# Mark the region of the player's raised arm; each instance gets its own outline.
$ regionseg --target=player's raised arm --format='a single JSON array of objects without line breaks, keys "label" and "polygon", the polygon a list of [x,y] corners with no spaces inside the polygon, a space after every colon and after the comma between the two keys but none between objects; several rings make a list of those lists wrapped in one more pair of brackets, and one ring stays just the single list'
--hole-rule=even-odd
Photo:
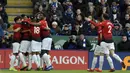
[{"label": "player's raised arm", "polygon": [[98,25],[99,24],[93,21],[89,18],[86,17],[85,20],[86,20],[92,24],[97,27]]}]

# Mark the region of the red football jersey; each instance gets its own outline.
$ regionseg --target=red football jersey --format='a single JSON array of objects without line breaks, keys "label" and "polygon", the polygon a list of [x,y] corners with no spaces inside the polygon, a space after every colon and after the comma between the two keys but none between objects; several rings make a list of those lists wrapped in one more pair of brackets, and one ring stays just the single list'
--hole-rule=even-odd
[{"label": "red football jersey", "polygon": [[[29,40],[30,38],[30,34],[31,36],[30,31],[26,32],[22,32],[22,39],[25,40]],[[30,30],[30,27],[27,25],[22,25],[22,31]]]},{"label": "red football jersey", "polygon": [[102,27],[101,26],[97,26],[99,23],[96,23],[92,21],[89,22],[92,24],[93,24],[97,27],[98,37],[98,45],[100,45],[100,43],[102,40]]},{"label": "red football jersey", "polygon": [[26,19],[22,20],[29,23],[30,23],[31,20],[28,18]]},{"label": "red football jersey", "polygon": [[98,43],[99,45],[102,39],[102,27],[97,27],[98,29],[97,28],[98,34]]},{"label": "red football jersey", "polygon": [[[21,38],[21,34],[19,30],[18,32],[14,32],[13,38],[14,40],[18,40],[18,42]],[[21,24],[14,24],[13,26],[13,30],[18,29],[16,28],[21,28]]]},{"label": "red football jersey", "polygon": [[102,22],[97,26],[101,26],[102,27],[102,31],[103,39],[106,40],[112,40],[112,30],[114,26],[113,25],[109,20],[107,20]]},{"label": "red football jersey", "polygon": [[41,31],[41,37],[44,38],[50,36],[50,31],[44,29],[48,27],[47,21],[43,20],[42,20],[38,23],[42,24],[40,25]]},{"label": "red football jersey", "polygon": [[30,27],[32,37],[36,39],[40,38],[40,26],[36,26],[32,25]]},{"label": "red football jersey", "polygon": [[89,22],[93,23],[95,26],[99,27],[102,27],[102,36],[103,40],[112,40],[112,30],[114,26],[113,25],[109,20],[106,20],[97,24],[92,21]]}]

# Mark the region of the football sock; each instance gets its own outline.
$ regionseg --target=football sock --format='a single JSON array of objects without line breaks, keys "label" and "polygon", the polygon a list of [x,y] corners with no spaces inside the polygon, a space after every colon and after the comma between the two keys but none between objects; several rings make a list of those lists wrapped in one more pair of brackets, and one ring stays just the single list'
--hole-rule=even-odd
[{"label": "football sock", "polygon": [[37,56],[37,59],[39,67],[40,67],[40,58],[39,54],[35,56]]},{"label": "football sock", "polygon": [[26,61],[25,63],[25,59],[22,53],[19,53],[20,60],[22,61],[23,65],[23,66],[27,66]]},{"label": "football sock", "polygon": [[51,64],[50,56],[45,53],[42,58],[43,58],[44,61],[47,67],[49,67]]},{"label": "football sock", "polygon": [[51,66],[51,61],[49,55],[48,55],[46,59],[47,67],[50,66]]},{"label": "football sock", "polygon": [[14,63],[16,58],[15,55],[13,55],[11,56],[10,67],[13,68],[14,67]]},{"label": "football sock", "polygon": [[121,58],[116,54],[113,54],[113,57],[120,62],[122,62]]},{"label": "football sock", "polygon": [[28,60],[29,64],[28,69],[31,69],[32,67],[32,55],[30,53],[29,56]]},{"label": "football sock", "polygon": [[42,57],[40,60],[40,67],[43,68],[44,64]]},{"label": "football sock", "polygon": [[32,57],[37,66],[37,68],[39,68],[39,64],[38,63],[36,54],[34,54],[33,57]]},{"label": "football sock", "polygon": [[91,69],[94,69],[97,62],[97,57],[93,57],[92,65]]},{"label": "football sock", "polygon": [[26,62],[28,58],[26,57],[28,56],[24,56],[24,58],[25,62]]},{"label": "football sock", "polygon": [[20,57],[18,56],[16,57],[18,61],[18,65],[17,65],[19,69],[20,67],[20,62],[21,64]]},{"label": "football sock", "polygon": [[99,69],[102,70],[104,60],[104,56],[100,56],[99,61]]},{"label": "football sock", "polygon": [[111,68],[111,69],[115,69],[114,68],[113,62],[110,56],[108,56],[107,59],[109,64]]}]

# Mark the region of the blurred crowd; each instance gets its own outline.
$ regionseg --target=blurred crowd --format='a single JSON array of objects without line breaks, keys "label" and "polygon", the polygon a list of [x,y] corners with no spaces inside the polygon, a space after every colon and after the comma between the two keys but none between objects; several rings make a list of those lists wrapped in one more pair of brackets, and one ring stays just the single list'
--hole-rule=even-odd
[{"label": "blurred crowd", "polygon": [[96,36],[97,34],[96,27],[87,22],[85,18],[88,17],[95,21],[96,22],[100,21],[100,16],[104,13],[105,13],[109,14],[110,18],[110,19],[113,23],[115,27],[114,27],[113,31],[113,35],[116,36],[117,36],[127,35],[129,40],[130,38],[130,0],[31,0],[33,4],[34,9],[33,12],[34,15],[38,13],[38,12],[42,12],[46,14],[47,19],[49,26],[51,29],[51,34],[54,35],[68,35],[66,36],[73,35],[78,35],[83,34],[87,36]]},{"label": "blurred crowd", "polygon": [[[11,39],[11,35],[10,34],[8,35],[7,36],[8,32],[6,31],[9,26],[8,18],[7,14],[5,10],[5,6],[7,5],[7,0],[0,0],[0,47],[6,47],[4,48],[8,47],[12,47],[8,44],[12,43],[9,41]],[[3,45],[1,44],[7,44],[5,45],[1,46]]]},{"label": "blurred crowd", "polygon": [[[105,13],[109,14],[110,18],[110,19],[114,25],[113,34],[115,36],[126,36],[127,40],[128,43],[130,39],[130,0],[31,0],[33,5],[33,15],[35,15],[40,12],[42,12],[47,15],[46,16],[48,24],[51,29],[51,35],[64,36],[68,36],[72,35],[79,36],[82,34],[86,36],[97,36],[97,28],[86,21],[86,17],[90,18],[94,21],[96,22],[100,22],[101,21],[100,16],[104,13]],[[7,35],[8,33],[5,30],[9,27],[8,23],[8,19],[7,15],[5,11],[5,6],[7,3],[7,1],[5,0],[0,0],[0,39],[1,37],[0,41],[4,42],[7,40],[11,40],[9,39],[10,37],[12,35],[9,35],[9,37],[4,37],[2,36],[5,35],[5,31]],[[66,41],[66,44],[62,47],[66,47],[67,43]],[[2,40],[3,38],[4,40],[4,41]],[[7,44],[11,42],[6,43]],[[128,47],[129,48],[130,50],[130,47]],[[122,44],[121,42],[120,44]]]}]

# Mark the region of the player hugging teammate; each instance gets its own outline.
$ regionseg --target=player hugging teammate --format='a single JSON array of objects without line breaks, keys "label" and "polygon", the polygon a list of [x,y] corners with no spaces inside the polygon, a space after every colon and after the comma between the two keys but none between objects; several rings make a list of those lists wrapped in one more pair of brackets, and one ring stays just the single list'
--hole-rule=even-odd
[{"label": "player hugging teammate", "polygon": [[[99,36],[97,37],[101,39],[101,41],[99,40],[97,41],[101,43],[99,44],[98,47],[95,48],[93,62],[92,60],[92,65],[91,69],[87,70],[90,72],[94,72],[94,70],[99,71],[97,72],[102,72],[102,68],[104,60],[104,55],[105,55],[107,59],[110,66],[110,72],[114,72],[115,71],[112,59],[111,59],[110,55],[114,58],[121,63],[122,67],[125,68],[125,64],[124,63],[121,59],[114,51],[115,51],[114,42],[112,37],[112,33],[113,25],[109,19],[109,15],[107,14],[102,14],[101,19],[102,17],[102,22],[96,23],[91,20],[92,19],[87,18],[85,19],[94,25],[99,28],[101,28],[101,35],[100,37],[100,32],[98,32]],[[97,62],[97,56],[100,56],[99,63],[99,68],[95,69],[94,69]]]},{"label": "player hugging teammate", "polygon": [[[19,58],[22,63],[23,64],[21,69],[20,69],[21,71],[24,70],[30,71],[32,68],[32,62],[33,60],[37,67],[36,71],[37,70],[44,70],[42,69],[49,71],[47,70],[51,70],[53,69],[50,59],[49,51],[51,50],[52,38],[50,36],[50,28],[49,28],[47,23],[46,20],[45,15],[43,13],[40,13],[36,14],[36,16],[32,16],[28,17],[25,15],[18,16],[14,18],[15,24],[13,26],[13,33],[14,31],[13,40],[14,40],[12,44],[13,48],[13,55],[11,57],[10,66],[9,70],[16,71],[17,71],[14,66],[15,60],[17,56]],[[28,67],[26,63],[26,62],[26,58],[28,58]],[[45,63],[45,67],[44,69],[44,65]]]}]

